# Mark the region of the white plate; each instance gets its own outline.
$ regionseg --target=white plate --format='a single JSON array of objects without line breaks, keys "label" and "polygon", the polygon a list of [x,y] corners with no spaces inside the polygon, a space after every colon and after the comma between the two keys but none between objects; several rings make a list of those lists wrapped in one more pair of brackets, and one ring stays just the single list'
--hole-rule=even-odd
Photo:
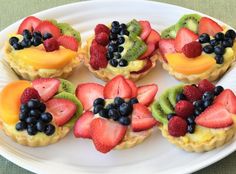
[{"label": "white plate", "polygon": [[[163,138],[158,130],[145,142],[131,149],[119,151],[119,150],[113,151],[105,155],[96,151],[90,140],[76,139],[71,134],[56,144],[47,147],[35,148],[25,147],[17,144],[1,132],[0,135],[0,154],[20,166],[34,172],[46,174],[51,173],[69,174],[80,173],[136,173],[176,173],[187,173],[195,171],[207,166],[219,160],[236,150],[236,142],[232,141],[221,148],[205,153],[188,153],[180,149],[169,143]],[[139,19],[146,19],[150,21],[153,27],[159,31],[175,23],[183,14],[190,13],[199,13],[194,11],[176,6],[167,4],[148,1],[100,1],[92,2],[90,1],[71,4],[51,9],[35,14],[38,17],[47,19],[54,18],[71,24],[82,33],[83,42],[91,32],[97,23],[108,23],[114,20],[126,22],[134,18]],[[159,85],[159,94],[168,87],[179,83],[161,68],[159,64],[146,78],[138,82],[139,84],[155,82]],[[104,82],[95,78],[89,71],[82,67],[75,72],[69,79],[75,83],[96,81],[102,83]],[[0,65],[0,89],[8,82],[17,79],[15,75],[3,61]],[[3,53],[3,44],[7,38],[7,34],[15,31],[20,23],[19,21],[0,32],[0,40],[1,54]],[[232,74],[236,73],[234,68],[231,73],[226,75],[221,82],[224,86],[231,87],[236,86],[236,81],[232,82]]]}]

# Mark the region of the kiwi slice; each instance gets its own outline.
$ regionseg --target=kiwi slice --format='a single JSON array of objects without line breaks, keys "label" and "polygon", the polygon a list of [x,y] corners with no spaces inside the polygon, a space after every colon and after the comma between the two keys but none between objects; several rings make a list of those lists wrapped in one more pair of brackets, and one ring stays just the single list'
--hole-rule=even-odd
[{"label": "kiwi slice", "polygon": [[134,19],[128,23],[127,26],[127,30],[131,33],[135,35],[139,36],[141,32],[141,27],[139,23],[136,19]]},{"label": "kiwi slice", "polygon": [[169,88],[168,90],[167,90],[160,96],[159,101],[161,107],[165,114],[169,114],[174,112],[173,108],[168,98],[168,97],[170,90]]},{"label": "kiwi slice", "polygon": [[161,37],[164,38],[175,38],[177,33],[176,28],[176,27],[177,26],[173,25],[167,28],[161,32]]},{"label": "kiwi slice", "polygon": [[173,108],[175,107],[176,103],[176,98],[177,94],[182,93],[183,89],[183,85],[179,85],[174,87],[173,87],[169,89],[169,93],[168,98]]},{"label": "kiwi slice", "polygon": [[62,91],[67,92],[73,94],[74,94],[75,90],[75,86],[69,81],[64,79],[58,79],[60,80],[60,84],[58,92],[59,93],[64,92]]},{"label": "kiwi slice", "polygon": [[153,117],[157,120],[164,124],[167,124],[168,122],[167,118],[162,109],[158,101],[156,101],[151,105],[151,109]]},{"label": "kiwi slice", "polygon": [[201,18],[201,16],[197,14],[189,14],[182,16],[176,24],[175,27],[175,29],[177,32],[180,28],[185,27],[196,33],[198,33],[198,25]]}]

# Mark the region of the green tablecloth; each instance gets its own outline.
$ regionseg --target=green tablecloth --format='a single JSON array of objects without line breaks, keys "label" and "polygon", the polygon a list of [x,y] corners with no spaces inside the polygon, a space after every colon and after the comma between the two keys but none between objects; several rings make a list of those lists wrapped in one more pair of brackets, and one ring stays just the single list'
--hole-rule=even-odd
[{"label": "green tablecloth", "polygon": [[[53,7],[69,3],[76,2],[79,0],[0,0],[0,30],[4,29],[4,28],[13,23],[17,20],[31,14]],[[158,1],[167,3],[174,4],[199,11],[219,19],[230,25],[236,29],[236,21],[234,24],[234,15],[236,7],[236,0],[229,0],[225,1],[221,0],[190,0],[192,1],[186,0],[158,0]],[[236,173],[236,152],[222,160],[200,171],[196,172],[196,174],[229,174]],[[15,165],[11,162],[5,159],[4,157],[0,156],[0,174],[29,174],[31,173]]]}]

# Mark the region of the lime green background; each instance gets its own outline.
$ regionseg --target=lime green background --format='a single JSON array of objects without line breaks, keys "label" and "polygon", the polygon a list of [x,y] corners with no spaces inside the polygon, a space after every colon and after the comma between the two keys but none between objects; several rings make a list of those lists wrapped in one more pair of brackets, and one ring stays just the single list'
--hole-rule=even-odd
[{"label": "lime green background", "polygon": [[[4,28],[13,23],[17,20],[34,13],[53,7],[65,4],[74,2],[78,2],[78,0],[0,0],[0,30],[4,29]],[[158,0],[156,1],[164,2],[181,6],[199,11],[221,20],[235,28],[236,28],[235,14],[236,6],[236,1],[234,0],[174,0]],[[235,152],[224,159],[210,166],[195,173],[196,174],[229,174],[236,173],[236,152]],[[0,174],[29,174],[31,173],[15,165],[4,158],[4,157],[0,156]]]}]

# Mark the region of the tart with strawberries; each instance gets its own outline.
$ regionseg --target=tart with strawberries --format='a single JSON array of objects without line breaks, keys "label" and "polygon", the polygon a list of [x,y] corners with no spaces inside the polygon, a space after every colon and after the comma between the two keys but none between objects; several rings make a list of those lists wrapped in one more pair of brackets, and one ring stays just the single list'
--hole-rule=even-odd
[{"label": "tart with strawberries", "polygon": [[87,44],[84,49],[85,53],[83,57],[84,63],[92,73],[102,80],[106,81],[110,80],[117,75],[122,75],[131,80],[135,81],[141,78],[147,74],[152,69],[156,66],[156,62],[157,58],[156,52],[160,36],[158,32],[151,28],[151,24],[147,21],[138,21],[134,19],[126,24],[122,23],[121,24],[117,21],[113,21],[109,27],[103,24],[98,24],[95,28],[94,32],[95,34],[87,40]]},{"label": "tart with strawberries", "polygon": [[152,102],[153,101],[158,89],[157,85],[153,84],[138,87],[130,80],[125,78],[121,75],[118,75],[108,82],[105,86],[95,83],[85,83],[77,85],[76,95],[83,105],[84,111],[81,117],[79,118],[74,127],[74,135],[78,138],[87,138],[92,140],[96,148],[99,152],[106,153],[114,149],[123,149],[130,148],[138,144],[142,143],[145,139],[151,135],[153,128],[158,122],[153,118],[149,107]]},{"label": "tart with strawberries", "polygon": [[213,20],[207,17],[203,17],[197,14],[189,14],[183,16],[176,24],[164,30],[161,35],[162,38],[159,42],[159,55],[164,69],[168,71],[172,75],[176,78],[184,82],[192,83],[196,83],[203,79],[207,79],[211,81],[215,81],[225,73],[235,59],[236,49],[235,39],[236,35],[234,30],[226,28],[225,26],[221,26]]},{"label": "tart with strawberries", "polygon": [[159,99],[153,103],[151,107],[153,116],[162,124],[157,125],[161,131],[163,136],[169,140],[170,142],[187,151],[196,152],[200,152],[209,151],[223,145],[232,139],[235,133],[236,107],[236,95],[229,89],[225,89],[221,86],[215,86],[208,80],[204,79],[199,82],[198,85],[180,85],[168,89],[161,95]]},{"label": "tart with strawberries", "polygon": [[33,16],[29,16],[23,20],[19,27],[17,32],[9,35],[9,39],[6,43],[5,50],[5,60],[9,63],[11,67],[18,75],[24,79],[31,80],[42,77],[44,78],[53,77],[66,77],[71,74],[72,70],[80,64],[78,57],[78,50],[81,42],[80,37],[80,33],[74,29],[67,23],[59,23],[55,20],[41,20]]},{"label": "tart with strawberries", "polygon": [[9,83],[3,88],[0,94],[0,122],[2,130],[15,141],[20,144],[33,147],[40,146],[44,146],[55,143],[67,135],[72,128],[75,122],[82,113],[82,106],[80,102],[74,94],[75,88],[69,81],[61,79],[49,78],[40,78],[31,82],[24,80],[20,80]]}]

